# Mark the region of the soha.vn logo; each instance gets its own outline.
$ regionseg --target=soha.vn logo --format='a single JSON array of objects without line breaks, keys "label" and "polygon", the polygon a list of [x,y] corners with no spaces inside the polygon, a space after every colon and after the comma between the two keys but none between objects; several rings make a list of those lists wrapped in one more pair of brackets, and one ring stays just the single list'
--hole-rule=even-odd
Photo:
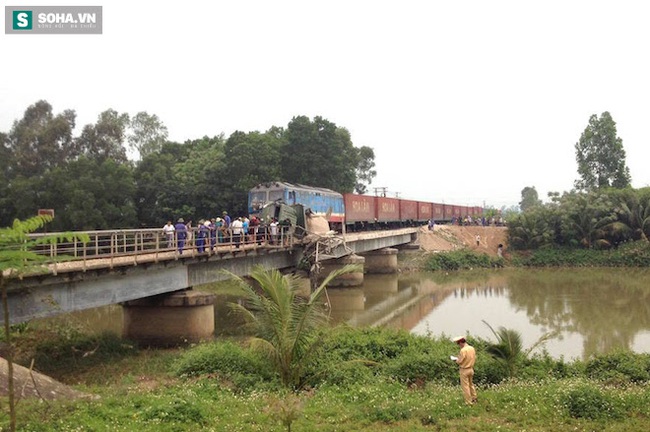
[{"label": "soha.vn logo", "polygon": [[14,10],[12,16],[13,20],[12,21],[12,26],[13,30],[32,30],[33,26],[33,12],[24,10]]}]

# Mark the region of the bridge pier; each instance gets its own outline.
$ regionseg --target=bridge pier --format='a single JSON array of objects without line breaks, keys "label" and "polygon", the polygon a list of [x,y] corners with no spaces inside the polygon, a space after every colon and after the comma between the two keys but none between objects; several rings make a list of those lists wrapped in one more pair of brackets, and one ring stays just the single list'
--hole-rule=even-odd
[{"label": "bridge pier", "polygon": [[397,258],[398,250],[394,248],[385,248],[379,250],[367,252],[364,254],[365,260],[365,272],[373,274],[381,274],[394,273],[398,272],[398,265]]},{"label": "bridge pier", "polygon": [[363,265],[364,267],[365,258],[354,254],[337,259],[327,260],[322,263],[321,274],[322,275],[321,280],[332,271],[343,267],[349,264],[359,265],[361,268],[359,272],[355,272],[342,275],[336,278],[330,282],[329,286],[334,287],[344,287],[359,286],[363,284],[364,274]]},{"label": "bridge pier", "polygon": [[123,337],[137,341],[145,345],[158,346],[171,346],[189,343],[193,343],[212,338],[215,330],[214,317],[214,307],[215,295],[207,293],[189,290],[185,290],[129,301],[122,303],[123,309]]}]

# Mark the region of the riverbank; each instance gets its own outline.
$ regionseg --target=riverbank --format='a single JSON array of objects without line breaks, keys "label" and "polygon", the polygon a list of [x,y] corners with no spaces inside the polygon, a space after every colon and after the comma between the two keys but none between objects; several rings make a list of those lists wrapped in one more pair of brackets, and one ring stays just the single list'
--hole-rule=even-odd
[{"label": "riverbank", "polygon": [[[551,247],[520,251],[512,251],[508,249],[507,239],[507,227],[490,227],[437,225],[433,232],[422,226],[418,232],[419,251],[402,255],[399,268],[403,271],[423,270],[427,271],[511,267],[539,268],[560,267],[650,267],[650,242],[643,240],[626,242],[614,247],[604,249],[573,247]],[[501,257],[497,251],[499,244],[503,245]]]},{"label": "riverbank", "polygon": [[435,225],[433,230],[429,230],[427,226],[420,227],[418,231],[418,238],[417,243],[420,247],[421,251],[428,253],[447,252],[462,249],[466,249],[478,253],[486,254],[492,257],[498,257],[497,251],[499,244],[504,245],[504,250],[507,243],[507,227],[484,226]]},{"label": "riverbank", "polygon": [[[427,226],[420,227],[417,234],[417,239],[415,243],[420,248],[413,250],[406,250],[399,257],[399,267],[402,272],[437,270],[437,268],[431,268],[428,264],[432,257],[448,256],[452,257],[462,255],[461,262],[466,257],[484,257],[489,258],[484,265],[488,268],[493,267],[492,262],[499,260],[498,251],[499,245],[503,245],[502,252],[507,257],[507,227],[495,227],[444,225],[435,225],[433,230],[429,230]],[[475,268],[470,260],[464,268]],[[461,268],[447,268],[446,270],[457,270]],[[502,261],[502,266],[506,261]]]},{"label": "riverbank", "polygon": [[[35,353],[44,371],[80,391],[98,396],[95,400],[58,400],[45,402],[37,398],[21,400],[18,406],[18,430],[31,431],[286,431],[290,422],[292,431],[566,431],[614,431],[647,430],[650,426],[650,356],[619,353],[602,356],[586,362],[566,362],[543,357],[517,359],[516,379],[508,379],[506,369],[486,352],[486,341],[470,339],[477,350],[476,380],[480,399],[474,407],[465,406],[457,380],[457,369],[448,357],[459,349],[447,338],[423,337],[388,329],[341,329],[326,341],[319,356],[305,368],[304,388],[296,393],[283,390],[268,363],[240,343],[223,340],[175,350],[141,350],[110,337],[77,337],[74,343],[65,339],[42,344]],[[95,347],[94,354],[84,355],[86,347]],[[5,425],[8,417],[3,411],[0,420]]]}]

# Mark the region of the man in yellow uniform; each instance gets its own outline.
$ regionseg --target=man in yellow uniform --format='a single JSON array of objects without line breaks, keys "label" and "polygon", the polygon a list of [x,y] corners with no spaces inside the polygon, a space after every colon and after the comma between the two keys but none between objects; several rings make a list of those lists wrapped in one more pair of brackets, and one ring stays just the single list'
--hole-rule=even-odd
[{"label": "man in yellow uniform", "polygon": [[460,352],[457,358],[452,356],[452,358],[459,366],[460,382],[466,404],[471,405],[477,402],[477,396],[476,389],[473,383],[474,370],[474,366],[476,359],[476,353],[474,347],[468,344],[463,336],[459,336],[452,339],[456,344],[460,346]]}]

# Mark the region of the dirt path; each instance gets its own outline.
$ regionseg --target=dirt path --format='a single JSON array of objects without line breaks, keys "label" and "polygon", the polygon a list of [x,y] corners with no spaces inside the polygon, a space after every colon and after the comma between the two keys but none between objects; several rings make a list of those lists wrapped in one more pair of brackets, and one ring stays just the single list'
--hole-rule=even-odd
[{"label": "dirt path", "polygon": [[[433,231],[428,230],[428,226],[421,227],[418,233],[418,240],[421,249],[428,252],[437,251],[447,251],[465,248],[492,256],[497,256],[497,248],[500,243],[506,246],[507,232],[507,228],[499,227],[464,226],[436,225]],[[480,236],[479,240],[477,246],[477,236]]]}]

